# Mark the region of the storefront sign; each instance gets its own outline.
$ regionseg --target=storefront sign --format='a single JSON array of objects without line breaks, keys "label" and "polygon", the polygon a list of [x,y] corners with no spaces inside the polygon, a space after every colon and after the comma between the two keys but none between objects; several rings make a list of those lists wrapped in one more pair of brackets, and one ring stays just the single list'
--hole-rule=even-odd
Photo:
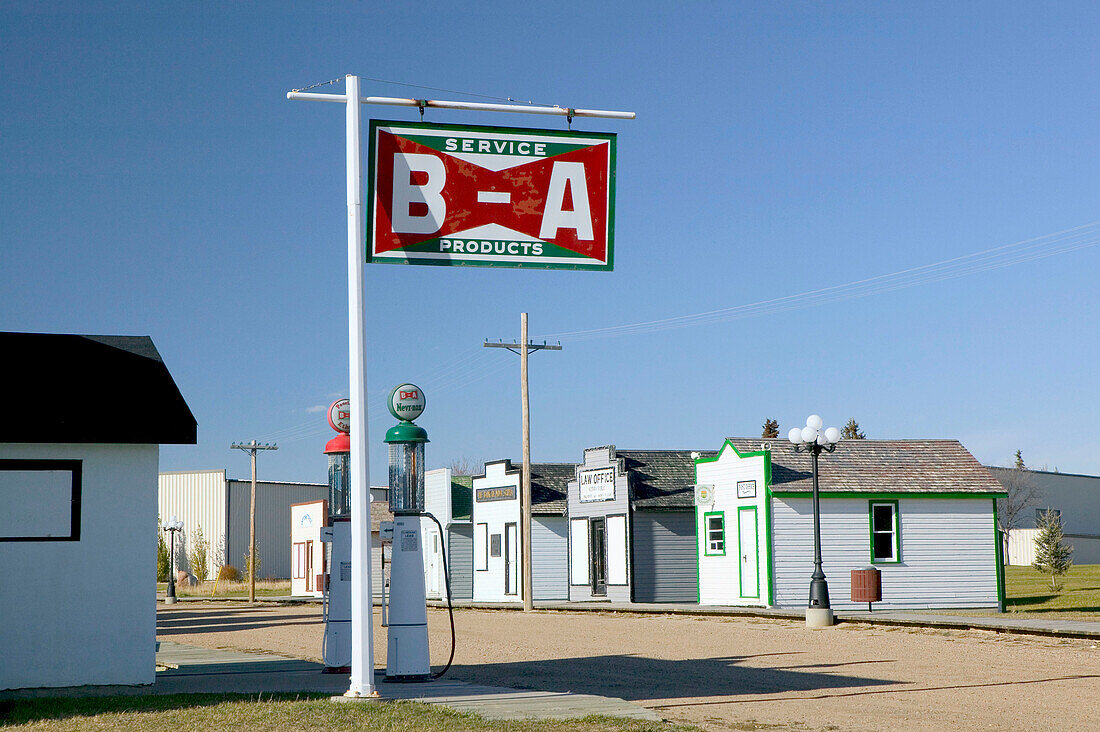
[{"label": "storefront sign", "polygon": [[368,169],[368,261],[407,264],[463,265],[599,270],[613,269],[613,250],[616,135],[608,133],[587,133],[513,128],[407,123],[372,120]]},{"label": "storefront sign", "polygon": [[752,498],[756,496],[756,480],[749,480],[747,481],[738,481],[736,485],[736,492],[737,498]]},{"label": "storefront sign", "polygon": [[516,486],[504,486],[502,487],[480,488],[475,491],[475,500],[478,502],[487,502],[507,500],[512,500],[516,499]]},{"label": "storefront sign", "polygon": [[603,468],[605,469],[588,470],[579,472],[579,502],[589,502],[614,500],[615,494],[615,468]]}]

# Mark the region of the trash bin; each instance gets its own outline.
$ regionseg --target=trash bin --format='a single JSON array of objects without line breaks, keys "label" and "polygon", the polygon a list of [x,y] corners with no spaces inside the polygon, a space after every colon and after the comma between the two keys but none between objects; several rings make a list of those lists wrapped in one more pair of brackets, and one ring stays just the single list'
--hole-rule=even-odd
[{"label": "trash bin", "polygon": [[872,611],[871,603],[882,600],[881,575],[880,569],[873,567],[851,570],[851,602],[868,602],[868,611]]}]

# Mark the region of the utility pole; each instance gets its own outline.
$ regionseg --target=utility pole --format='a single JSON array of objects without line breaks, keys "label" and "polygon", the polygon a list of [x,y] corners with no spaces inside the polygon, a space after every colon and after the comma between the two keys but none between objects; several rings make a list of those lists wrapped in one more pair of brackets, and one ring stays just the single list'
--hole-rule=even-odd
[{"label": "utility pole", "polygon": [[255,603],[255,570],[257,561],[256,550],[256,537],[255,526],[257,471],[256,466],[256,453],[260,450],[277,450],[277,444],[260,444],[254,439],[249,443],[235,443],[231,445],[231,449],[239,449],[250,453],[251,475],[250,516],[249,520],[250,534],[248,570],[249,576],[249,603]]},{"label": "utility pole", "polygon": [[528,341],[528,313],[521,313],[521,336],[519,342],[507,343],[500,341],[496,343],[486,341],[483,345],[488,348],[504,348],[520,355],[521,373],[522,435],[523,463],[521,481],[521,506],[522,580],[524,611],[533,610],[531,540],[531,504],[530,427],[528,377],[528,352],[543,350],[562,350],[561,345],[535,344]]}]

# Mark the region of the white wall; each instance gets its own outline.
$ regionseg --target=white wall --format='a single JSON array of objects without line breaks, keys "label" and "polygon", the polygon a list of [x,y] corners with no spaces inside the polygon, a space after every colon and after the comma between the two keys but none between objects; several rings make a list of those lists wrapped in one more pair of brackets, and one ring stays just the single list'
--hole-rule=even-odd
[{"label": "white wall", "polygon": [[[760,606],[767,605],[768,591],[768,557],[766,549],[765,474],[765,456],[756,456],[741,458],[733,448],[726,444],[716,460],[696,463],[696,483],[713,485],[715,501],[711,506],[696,506],[696,530],[699,565],[699,604]],[[756,507],[756,592],[746,589],[742,597],[742,567],[739,537],[738,509],[744,507]],[[707,555],[707,529],[704,515],[716,512],[723,513],[725,529],[725,555]],[[755,497],[737,499],[736,486],[739,481],[755,481]],[[745,585],[750,584],[751,577],[745,576]],[[746,576],[752,571],[746,568]]]},{"label": "white wall", "polygon": [[[875,604],[876,609],[998,607],[995,539],[991,498],[946,498],[901,496],[897,501],[900,518],[900,563],[873,565],[882,571],[882,602]],[[871,566],[868,504],[874,495],[863,498],[830,498],[826,495],[821,498],[821,536],[823,567],[827,579],[832,607],[842,609],[866,609],[866,604],[850,602],[850,570]],[[775,599],[778,607],[806,607],[813,562],[812,500],[809,496],[773,500]]]},{"label": "white wall", "polygon": [[291,506],[291,596],[323,597],[323,584],[316,581],[316,575],[327,572],[326,561],[326,544],[321,541],[322,529],[328,524],[327,501],[322,500]]},{"label": "white wall", "polygon": [[[504,463],[492,463],[485,466],[486,476],[473,478],[473,490],[474,498],[472,516],[474,527],[474,545],[473,600],[484,602],[522,602],[522,573],[519,569],[520,556],[513,557],[516,564],[516,591],[512,594],[505,594],[505,524],[516,523],[516,554],[521,546],[519,496],[520,471],[516,470],[510,474],[505,473]],[[505,487],[514,488],[515,499],[478,502],[477,497],[479,489]],[[488,570],[478,571],[479,557],[489,554],[488,545],[493,534],[500,534],[501,548],[500,556],[488,556]],[[483,540],[476,525],[484,523],[489,525]]]},{"label": "white wall", "polygon": [[155,676],[155,579],[158,445],[78,445],[0,444],[0,459],[62,459],[82,461],[81,522],[80,541],[0,542],[0,565],[3,569],[0,597],[0,688],[52,687],[82,685],[129,685],[152,684]]}]

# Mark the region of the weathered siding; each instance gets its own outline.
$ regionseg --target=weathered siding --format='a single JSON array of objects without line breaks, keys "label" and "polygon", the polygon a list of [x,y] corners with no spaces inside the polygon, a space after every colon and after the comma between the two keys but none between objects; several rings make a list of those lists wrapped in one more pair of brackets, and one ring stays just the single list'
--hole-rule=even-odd
[{"label": "weathered siding", "polygon": [[[270,578],[289,578],[291,574],[290,552],[291,522],[290,505],[313,500],[328,499],[328,486],[324,484],[265,482],[257,481],[256,542],[259,559],[257,577]],[[249,544],[249,518],[251,482],[247,480],[228,480],[227,484],[230,516],[228,544],[228,560],[244,574],[248,571],[245,559]]]},{"label": "weathered siding", "polygon": [[[594,597],[590,583],[585,583],[583,578],[570,577],[569,596],[570,601],[603,600],[615,602],[629,602],[631,598],[631,569],[629,559],[631,555],[629,523],[630,518],[628,475],[618,470],[618,460],[611,460],[611,447],[601,447],[584,450],[584,464],[577,466],[577,472],[614,466],[616,471],[614,497],[610,500],[591,502],[580,502],[578,479],[568,483],[567,500],[567,514],[570,521],[583,518],[604,517],[611,515],[626,515],[628,527],[624,546],[613,547],[608,543],[607,551],[625,553],[627,568],[626,585],[607,585],[607,595]],[[609,556],[608,567],[611,563]]]},{"label": "weathered siding", "polygon": [[472,524],[453,524],[448,530],[448,569],[450,576],[450,586],[453,599],[471,599],[473,590],[472,579],[472,568],[473,534]]},{"label": "weathered siding", "polygon": [[[225,561],[227,535],[225,477],[225,470],[196,471],[160,473],[158,477],[158,511],[161,524],[175,514],[184,524],[184,530],[177,535],[176,567],[195,573],[187,558],[187,548],[191,546],[196,528],[201,527],[204,538],[209,543],[207,577],[215,579],[218,569]],[[171,538],[165,535],[166,543]]]},{"label": "weathered siding", "polygon": [[532,518],[532,596],[534,600],[568,600],[568,572],[567,523],[565,517],[538,516]]},{"label": "weathered siding", "polygon": [[638,511],[633,514],[634,582],[634,602],[696,602],[698,593],[697,549],[694,513],[690,511],[670,512],[648,512]]},{"label": "weathered siding", "polygon": [[[874,565],[882,571],[883,601],[875,606],[883,608],[935,608],[998,607],[998,597],[992,498],[945,498],[904,496],[897,500],[900,519],[900,563]],[[823,569],[828,579],[831,604],[836,609],[860,609],[866,605],[850,602],[850,570],[870,566],[869,500],[873,498],[833,498],[821,497],[821,530]],[[781,498],[773,500],[774,558],[777,607],[804,607],[807,603],[810,574],[813,570],[813,527],[811,498]]]}]

